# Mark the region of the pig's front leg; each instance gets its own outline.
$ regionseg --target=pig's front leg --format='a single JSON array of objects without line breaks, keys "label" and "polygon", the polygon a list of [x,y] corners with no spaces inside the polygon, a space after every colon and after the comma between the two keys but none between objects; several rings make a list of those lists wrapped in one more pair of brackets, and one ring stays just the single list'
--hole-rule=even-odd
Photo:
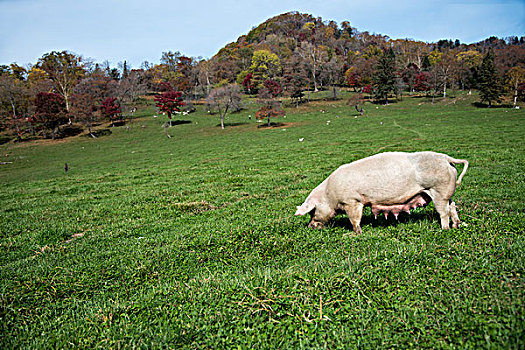
[{"label": "pig's front leg", "polygon": [[343,205],[345,212],[346,212],[353,227],[354,232],[357,234],[361,234],[362,230],[360,226],[360,222],[362,217],[363,207],[364,207],[362,203],[356,201],[351,203]]}]

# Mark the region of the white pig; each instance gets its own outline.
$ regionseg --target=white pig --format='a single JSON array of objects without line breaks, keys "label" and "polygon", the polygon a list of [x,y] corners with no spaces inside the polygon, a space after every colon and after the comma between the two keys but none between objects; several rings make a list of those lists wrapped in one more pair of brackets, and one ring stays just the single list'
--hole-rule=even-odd
[{"label": "white pig", "polygon": [[[388,152],[375,155],[343,165],[336,170],[325,180],[311,192],[302,205],[297,207],[296,217],[310,213],[311,217],[309,227],[319,228],[323,226],[339,212],[346,212],[356,233],[362,233],[360,225],[364,206],[371,206],[372,212],[375,216],[382,212],[387,216],[390,212],[397,218],[400,212],[408,212],[414,208],[428,205],[432,200],[440,216],[442,229],[449,229],[449,220],[452,219],[452,227],[457,228],[460,223],[455,204],[451,199],[455,191],[456,185],[459,185],[468,167],[468,160],[455,159],[445,154],[430,152],[417,152],[413,153],[395,152]],[[456,182],[457,172],[453,164],[464,164],[463,170]]]}]

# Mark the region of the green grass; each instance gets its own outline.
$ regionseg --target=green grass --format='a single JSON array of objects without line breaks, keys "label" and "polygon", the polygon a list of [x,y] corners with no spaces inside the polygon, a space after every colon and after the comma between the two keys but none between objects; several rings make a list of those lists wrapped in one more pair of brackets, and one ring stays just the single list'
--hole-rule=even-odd
[{"label": "green grass", "polygon": [[[523,110],[504,108],[481,109],[471,106],[476,97],[460,94],[432,105],[427,98],[406,98],[389,106],[365,104],[366,116],[355,118],[355,111],[341,102],[317,101],[297,109],[289,107],[281,128],[265,129],[253,120],[254,106],[226,118],[227,128],[220,131],[218,116],[209,116],[203,109],[183,118],[192,122],[168,128],[169,139],[162,127],[166,117],[153,118],[154,110],[149,106],[129,128],[113,128],[112,134],[94,139],[82,136],[56,142],[43,141],[0,145],[0,161],[13,163],[0,166],[0,348],[481,348],[523,348],[525,324],[525,242],[524,235],[525,131]],[[443,232],[432,205],[396,220],[374,219],[369,209],[365,210],[362,235],[355,236],[345,215],[338,217],[324,230],[308,230],[306,217],[294,217],[295,207],[301,204],[312,189],[340,165],[383,151],[414,151],[433,150],[469,160],[470,167],[454,198],[461,218],[468,226]],[[68,163],[71,171],[64,173],[64,163]]]}]

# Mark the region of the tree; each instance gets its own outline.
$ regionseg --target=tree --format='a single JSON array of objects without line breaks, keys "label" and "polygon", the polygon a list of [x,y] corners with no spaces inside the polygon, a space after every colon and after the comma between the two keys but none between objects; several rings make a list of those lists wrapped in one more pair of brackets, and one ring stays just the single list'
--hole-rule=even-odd
[{"label": "tree", "polygon": [[122,107],[126,113],[131,112],[135,110],[139,95],[146,92],[146,85],[144,81],[144,77],[145,73],[142,69],[133,69],[128,73],[127,77],[121,79],[116,89],[116,95],[121,102]]},{"label": "tree", "polygon": [[341,83],[344,80],[343,75],[343,63],[337,55],[332,55],[331,59],[323,64],[321,70],[321,76],[323,80],[328,84],[326,85],[331,85],[333,94],[333,100],[337,99],[336,85]]},{"label": "tree", "polygon": [[282,89],[276,87],[274,82],[270,83],[267,83],[265,87],[259,91],[258,99],[258,103],[263,106],[255,113],[256,119],[262,120],[267,119],[267,125],[269,128],[271,124],[270,122],[271,118],[275,117],[284,116],[285,114],[284,110],[281,107],[280,102],[275,99],[281,93],[275,94],[275,93]]},{"label": "tree", "polygon": [[70,112],[74,115],[75,119],[82,123],[88,130],[89,135],[94,138],[96,138],[92,131],[92,126],[94,122],[98,120],[97,108],[92,98],[88,92],[83,91],[71,94],[71,105]]},{"label": "tree", "polygon": [[34,102],[35,111],[34,116],[37,121],[41,123],[44,129],[44,137],[46,137],[46,130],[50,130],[52,135],[52,139],[55,139],[57,128],[59,132],[59,126],[65,123],[66,106],[64,98],[60,95],[55,93],[49,93],[41,92],[36,95]]},{"label": "tree", "polygon": [[77,83],[84,77],[85,73],[82,62],[82,58],[66,51],[59,52],[53,51],[42,56],[37,63],[37,68],[41,69],[46,72],[52,81],[57,92],[64,98],[66,111],[69,111],[70,104],[69,100],[73,90]]},{"label": "tree", "polygon": [[507,86],[509,90],[513,92],[513,107],[516,107],[517,101],[519,94],[519,85],[525,82],[525,68],[521,66],[516,66],[512,68],[507,72]]},{"label": "tree", "polygon": [[[434,57],[433,70],[435,70],[437,75],[440,80],[440,85],[443,89],[443,97],[446,97],[447,85],[451,83],[450,81],[453,76],[457,70],[457,62],[455,56],[449,51],[445,51]],[[431,64],[433,61],[431,58]]]},{"label": "tree", "polygon": [[21,128],[21,122],[28,112],[28,103],[30,96],[29,90],[23,82],[9,75],[0,75],[0,115],[6,116],[10,123],[14,128],[17,134],[17,139],[20,140],[22,131]]},{"label": "tree", "polygon": [[100,119],[101,115],[100,111],[100,107],[103,101],[115,93],[117,82],[110,78],[101,74],[93,74],[91,77],[83,79],[74,89],[71,98],[71,107],[70,111],[74,118],[81,122],[87,128],[90,135],[95,138],[95,136],[92,131],[92,127],[93,123]]},{"label": "tree", "polygon": [[348,68],[345,73],[345,81],[347,85],[355,89],[353,91],[357,91],[358,88],[362,87],[361,80],[361,78],[357,72],[355,67],[353,66],[349,68]]},{"label": "tree", "polygon": [[301,100],[304,95],[303,91],[307,85],[308,79],[308,74],[304,64],[303,63],[300,56],[295,54],[287,61],[283,67],[283,78],[282,80],[285,94],[291,97],[295,102],[297,108]]},{"label": "tree", "polygon": [[162,94],[155,96],[156,107],[158,108],[160,112],[167,114],[170,121],[170,127],[172,124],[172,114],[176,112],[180,112],[181,110],[180,108],[185,104],[182,97],[182,92],[173,90],[162,93]]},{"label": "tree", "polygon": [[314,91],[317,92],[318,90],[318,78],[319,68],[322,63],[326,60],[326,52],[316,45],[308,42],[302,42],[300,46],[297,48],[297,52],[308,64],[309,70],[311,74],[314,86]]},{"label": "tree", "polygon": [[429,81],[430,77],[429,78],[429,73],[425,71],[421,72],[415,76],[414,85],[414,90],[420,92],[426,92],[430,90],[430,85]]},{"label": "tree", "polygon": [[252,73],[252,86],[258,90],[262,88],[263,82],[266,80],[271,79],[279,73],[280,73],[281,67],[280,61],[277,55],[268,50],[258,50],[253,53],[251,66],[249,68],[249,73]]},{"label": "tree", "polygon": [[396,78],[395,71],[395,56],[393,50],[389,49],[388,51],[384,51],[380,57],[376,66],[376,70],[373,79],[373,87],[374,97],[379,100],[384,100],[386,105],[388,102],[388,94],[395,91]]},{"label": "tree", "polygon": [[117,102],[117,98],[113,97],[109,97],[102,101],[100,108],[100,109],[102,116],[109,119],[111,122],[112,126],[114,126],[114,121],[121,118],[122,117],[120,104]]},{"label": "tree", "polygon": [[404,82],[408,85],[410,93],[415,91],[415,84],[417,75],[420,74],[419,68],[414,63],[410,63],[401,73],[401,76]]},{"label": "tree", "polygon": [[493,101],[499,102],[502,94],[502,85],[498,76],[494,62],[494,53],[492,49],[490,49],[484,58],[480,70],[480,79],[479,88],[480,92],[481,102],[487,102],[489,107],[491,107]]},{"label": "tree", "polygon": [[459,75],[459,79],[462,89],[468,88],[470,94],[472,87],[473,89],[476,85],[480,67],[482,63],[483,57],[481,53],[477,51],[473,50],[470,50],[458,53],[456,56],[458,63]]},{"label": "tree", "polygon": [[241,102],[240,89],[239,85],[235,84],[228,85],[216,88],[211,91],[207,99],[208,104],[211,109],[217,109],[220,119],[221,129],[224,129],[224,118],[230,109],[234,111],[240,110],[241,106]]},{"label": "tree", "polygon": [[263,85],[264,85],[264,87],[268,92],[272,98],[275,98],[281,95],[283,91],[283,90],[280,84],[275,81],[271,80],[266,80]]}]

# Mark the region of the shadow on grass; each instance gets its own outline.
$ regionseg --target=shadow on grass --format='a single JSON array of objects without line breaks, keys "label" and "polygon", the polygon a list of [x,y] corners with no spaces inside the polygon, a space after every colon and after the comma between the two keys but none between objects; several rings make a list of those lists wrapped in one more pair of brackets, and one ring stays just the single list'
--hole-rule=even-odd
[{"label": "shadow on grass", "polygon": [[[391,226],[396,227],[398,224],[421,221],[440,222],[440,218],[436,211],[424,211],[422,212],[413,212],[410,214],[404,213],[400,213],[398,219],[396,220],[393,214],[390,214],[387,219],[382,215],[378,215],[376,220],[371,213],[363,214],[361,222],[361,227],[371,226],[372,227],[386,227]],[[342,214],[335,217],[329,224],[330,226],[343,228],[352,231],[353,227],[345,214]]]},{"label": "shadow on grass", "polygon": [[[224,123],[224,125],[225,129],[227,127],[232,127],[244,125],[245,125],[249,124],[245,122],[234,122],[230,123]],[[221,125],[219,124],[217,124],[216,127],[221,127]]]},{"label": "shadow on grass", "polygon": [[0,145],[3,144],[10,142],[13,138],[11,137],[0,137]]},{"label": "shadow on grass", "polygon": [[475,102],[471,104],[473,105],[472,106],[479,108],[489,108],[493,109],[506,108],[512,108],[514,107],[510,104],[503,104],[493,105],[489,106],[488,104],[480,102]]},{"label": "shadow on grass", "polygon": [[76,125],[65,125],[67,126],[62,126],[61,129],[60,138],[64,138],[78,135],[84,131],[84,129],[82,126]]},{"label": "shadow on grass", "polygon": [[186,124],[190,124],[193,122],[189,120],[172,120],[171,123],[169,122],[168,121],[168,125],[173,126]]},{"label": "shadow on grass", "polygon": [[262,128],[260,129],[267,128],[265,129],[272,128],[277,128],[282,127],[288,125],[285,123],[276,123],[272,122],[269,127],[267,123],[261,124],[263,125],[258,125],[257,128]]}]

